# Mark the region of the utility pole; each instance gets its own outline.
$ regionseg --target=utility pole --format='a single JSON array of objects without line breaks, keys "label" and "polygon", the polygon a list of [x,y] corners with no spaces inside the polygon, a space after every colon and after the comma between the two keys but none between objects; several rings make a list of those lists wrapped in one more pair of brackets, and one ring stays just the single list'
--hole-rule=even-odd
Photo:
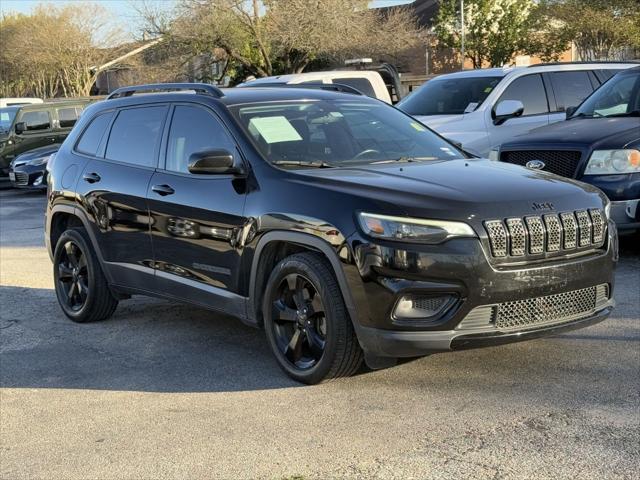
[{"label": "utility pole", "polygon": [[464,70],[465,58],[465,31],[464,8],[464,0],[460,0],[461,20],[461,54],[462,58],[461,63],[461,69]]}]

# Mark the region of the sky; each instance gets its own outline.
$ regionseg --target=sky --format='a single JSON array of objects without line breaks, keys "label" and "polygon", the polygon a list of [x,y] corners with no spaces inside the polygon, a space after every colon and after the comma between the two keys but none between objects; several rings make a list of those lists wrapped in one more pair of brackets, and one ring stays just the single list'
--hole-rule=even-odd
[{"label": "sky", "polygon": [[[108,10],[116,22],[120,20],[124,24],[120,25],[129,35],[138,35],[138,15],[135,9],[136,0],[44,0],[0,0],[0,13],[5,13],[14,12],[27,14],[36,6],[40,4],[48,5],[62,5],[76,3],[94,3],[99,4]],[[369,2],[371,7],[383,7],[408,3],[413,0],[373,0]],[[162,5],[166,5],[169,9],[177,0],[152,0]]]}]

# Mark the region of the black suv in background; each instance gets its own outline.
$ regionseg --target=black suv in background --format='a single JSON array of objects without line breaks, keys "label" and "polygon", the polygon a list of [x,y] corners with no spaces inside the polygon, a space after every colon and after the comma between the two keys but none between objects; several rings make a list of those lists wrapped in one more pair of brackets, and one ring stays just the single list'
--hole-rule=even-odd
[{"label": "black suv in background", "polygon": [[82,111],[90,101],[84,100],[73,100],[71,101],[58,101],[46,103],[12,106],[0,108],[0,174],[6,176],[9,172],[9,166],[13,159],[23,153],[36,148],[62,143],[74,126]]},{"label": "black suv in background", "polygon": [[[55,290],[63,312],[78,323],[108,318],[120,300],[137,293],[179,300],[233,315],[253,326],[265,327],[267,340],[280,366],[294,379],[308,383],[355,373],[364,358],[371,368],[389,366],[399,357],[516,341],[592,324],[605,318],[612,309],[613,268],[617,259],[617,232],[607,216],[608,200],[598,189],[566,179],[505,164],[472,158],[397,109],[361,95],[295,88],[251,88],[220,90],[207,84],[168,84],[124,88],[88,108],[49,166],[46,242],[54,265]],[[180,90],[184,92],[151,93],[162,90]]]},{"label": "black suv in background", "polygon": [[501,161],[547,171],[594,185],[603,191],[611,201],[611,216],[621,233],[631,233],[640,231],[640,66],[618,73],[590,96],[578,107],[568,108],[566,121],[538,129],[504,144],[494,153]]}]

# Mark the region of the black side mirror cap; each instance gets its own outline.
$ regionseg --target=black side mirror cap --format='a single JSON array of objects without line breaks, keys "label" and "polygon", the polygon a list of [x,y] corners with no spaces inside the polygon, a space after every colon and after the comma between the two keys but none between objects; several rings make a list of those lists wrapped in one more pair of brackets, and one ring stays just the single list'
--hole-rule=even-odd
[{"label": "black side mirror cap", "polygon": [[566,119],[568,119],[576,112],[578,107],[574,106],[570,106],[572,107],[567,107],[565,111],[566,115]]},{"label": "black side mirror cap", "polygon": [[242,162],[234,157],[232,153],[224,149],[216,149],[193,153],[189,158],[188,171],[193,174],[227,174],[240,175],[244,173]]},{"label": "black side mirror cap", "polygon": [[15,124],[15,133],[19,135],[20,134],[24,133],[26,130],[26,123],[24,122],[19,122]]}]

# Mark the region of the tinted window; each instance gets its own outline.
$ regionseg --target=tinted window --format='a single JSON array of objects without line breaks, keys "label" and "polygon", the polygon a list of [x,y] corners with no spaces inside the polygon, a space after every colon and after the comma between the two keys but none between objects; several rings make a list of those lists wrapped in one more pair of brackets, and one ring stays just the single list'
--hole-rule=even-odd
[{"label": "tinted window", "polygon": [[50,119],[48,111],[30,111],[28,112],[24,112],[20,120],[18,121],[26,123],[26,130],[29,131],[45,130],[50,128]]},{"label": "tinted window", "polygon": [[364,78],[336,78],[331,81],[336,84],[341,84],[353,87],[362,93],[370,97],[376,98],[375,92],[371,83],[368,79]]},{"label": "tinted window", "polygon": [[586,100],[574,114],[575,116],[587,117],[614,116],[630,115],[634,112],[640,111],[640,74],[633,74],[625,73],[617,76],[604,85]]},{"label": "tinted window", "polygon": [[13,121],[18,110],[14,107],[7,108],[0,108],[0,130],[5,131],[9,130],[10,126],[12,125]]},{"label": "tinted window", "polygon": [[97,153],[99,146],[113,115],[112,111],[96,116],[85,130],[77,145],[76,149],[80,152],[90,155],[95,156]]},{"label": "tinted window", "polygon": [[166,169],[178,172],[188,172],[188,162],[192,153],[215,149],[225,149],[233,153],[235,152],[235,143],[229,136],[220,121],[211,114],[202,108],[189,106],[176,106],[172,120],[168,147]]},{"label": "tinted window", "polygon": [[105,157],[109,159],[137,165],[150,167],[155,166],[155,151],[159,140],[166,111],[166,107],[147,107],[127,109],[120,111],[112,127],[107,146]]},{"label": "tinted window", "polygon": [[556,99],[557,111],[563,111],[568,107],[580,105],[584,99],[592,93],[593,88],[587,71],[576,71],[572,72],[555,72],[550,74],[553,87]]},{"label": "tinted window", "polygon": [[549,111],[546,93],[541,76],[537,74],[533,75],[528,75],[515,79],[506,89],[500,98],[496,105],[502,101],[507,100],[517,100],[523,103],[524,107],[523,115],[532,115],[546,113]]},{"label": "tinted window", "polygon": [[397,104],[398,108],[411,115],[432,115],[459,114],[471,112],[477,109],[500,81],[503,77],[469,77],[465,78],[452,78],[436,79],[428,81],[417,90]]},{"label": "tinted window", "polygon": [[68,108],[62,108],[57,110],[58,117],[59,121],[59,126],[62,128],[68,128],[73,126],[76,122],[82,110],[80,107],[72,107]]}]

